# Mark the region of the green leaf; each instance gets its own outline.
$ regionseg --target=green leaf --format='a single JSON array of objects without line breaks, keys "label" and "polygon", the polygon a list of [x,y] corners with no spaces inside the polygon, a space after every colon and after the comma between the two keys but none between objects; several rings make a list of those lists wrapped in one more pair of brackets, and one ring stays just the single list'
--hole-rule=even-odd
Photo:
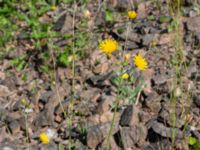
[{"label": "green leaf", "polygon": [[75,0],[63,0],[64,3],[69,4],[73,4],[71,3]]},{"label": "green leaf", "polygon": [[58,57],[57,62],[58,60],[57,64],[58,62],[58,65],[65,67],[69,64],[68,58],[68,54],[65,52],[63,53],[61,53]]},{"label": "green leaf", "polygon": [[40,71],[45,73],[49,73],[50,69],[47,65],[43,65],[40,67]]},{"label": "green leaf", "polygon": [[157,18],[153,15],[149,15],[151,16],[148,16],[148,20],[153,21]]},{"label": "green leaf", "polygon": [[197,143],[197,139],[193,137],[190,136],[189,139],[189,145],[193,145]]},{"label": "green leaf", "polygon": [[62,145],[63,144],[59,143],[58,148],[58,150],[63,150]]},{"label": "green leaf", "polygon": [[113,22],[114,18],[113,17],[113,12],[111,10],[107,9],[106,11],[105,20],[108,22]]},{"label": "green leaf", "polygon": [[167,23],[171,21],[171,17],[167,16],[161,16],[159,19],[160,22],[163,23]]}]

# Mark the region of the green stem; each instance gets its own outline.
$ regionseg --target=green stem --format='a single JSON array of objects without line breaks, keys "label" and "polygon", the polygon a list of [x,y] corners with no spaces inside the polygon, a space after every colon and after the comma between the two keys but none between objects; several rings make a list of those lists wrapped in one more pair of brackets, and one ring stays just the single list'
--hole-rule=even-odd
[{"label": "green stem", "polygon": [[106,139],[107,143],[106,141],[106,150],[109,150],[110,145],[109,147],[110,141],[110,139],[112,135],[112,131],[114,127],[115,119],[117,111],[117,109],[119,105],[119,99],[118,97],[116,101],[117,103],[115,107],[114,112],[112,119],[111,125],[110,128],[108,135]]}]

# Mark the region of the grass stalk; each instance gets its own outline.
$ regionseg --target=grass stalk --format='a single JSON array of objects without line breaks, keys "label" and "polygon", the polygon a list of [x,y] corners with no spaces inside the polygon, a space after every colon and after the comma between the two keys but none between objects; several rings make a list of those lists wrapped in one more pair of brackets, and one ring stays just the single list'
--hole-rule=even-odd
[{"label": "grass stalk", "polygon": [[77,5],[76,0],[74,0],[73,18],[72,29],[73,27],[73,32],[72,34],[73,38],[72,53],[73,58],[72,61],[72,80],[71,95],[69,110],[68,115],[69,113],[68,127],[70,128],[68,128],[70,133],[69,136],[69,140],[68,149],[71,150],[72,148],[72,139],[71,134],[72,126],[73,112],[74,108],[75,94],[75,56],[76,58],[75,54],[76,56],[75,43],[75,21],[76,17]]}]

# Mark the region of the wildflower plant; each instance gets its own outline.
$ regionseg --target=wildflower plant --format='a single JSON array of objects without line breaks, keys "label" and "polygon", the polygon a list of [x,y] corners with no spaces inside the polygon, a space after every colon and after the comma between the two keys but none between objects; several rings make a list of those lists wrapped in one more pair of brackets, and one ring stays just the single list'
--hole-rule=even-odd
[{"label": "wildflower plant", "polygon": [[[144,71],[148,68],[148,63],[144,57],[143,57],[139,54],[135,56],[132,58],[130,54],[125,54],[126,44],[126,40],[125,42],[124,49],[122,53],[118,53],[122,55],[118,58],[123,58],[119,60],[119,70],[116,70],[115,73],[116,76],[111,79],[112,84],[117,88],[117,96],[112,108],[114,109],[114,111],[111,125],[106,141],[107,141],[106,146],[106,150],[110,150],[109,143],[110,139],[115,120],[116,113],[120,103],[120,100],[124,100],[125,104],[127,100],[129,104],[138,104],[138,99],[139,101],[140,94],[144,85],[144,79],[140,76],[136,76],[135,74],[139,72]],[[112,39],[106,39],[102,41],[101,41],[99,45],[99,47],[101,51],[109,56],[112,56],[112,53],[118,50],[118,43],[116,40]],[[127,13],[129,19],[132,20],[136,19],[137,15],[138,14],[134,11],[128,11],[128,15]],[[126,36],[128,36],[129,30],[128,23],[127,28],[127,32]],[[130,63],[131,58],[132,60]]]}]

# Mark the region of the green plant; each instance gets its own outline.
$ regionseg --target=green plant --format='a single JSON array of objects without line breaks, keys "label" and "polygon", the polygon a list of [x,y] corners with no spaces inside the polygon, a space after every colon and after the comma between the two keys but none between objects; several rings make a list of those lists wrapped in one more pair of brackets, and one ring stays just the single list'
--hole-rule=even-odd
[{"label": "green plant", "polygon": [[16,67],[17,70],[19,71],[23,70],[26,64],[27,64],[25,60],[26,56],[22,56],[18,58],[13,58],[15,59],[11,60],[11,64]]},{"label": "green plant", "polygon": [[190,136],[188,140],[188,144],[190,145],[192,150],[199,150],[200,148],[200,142],[197,142],[199,141],[195,138],[191,136]]}]

